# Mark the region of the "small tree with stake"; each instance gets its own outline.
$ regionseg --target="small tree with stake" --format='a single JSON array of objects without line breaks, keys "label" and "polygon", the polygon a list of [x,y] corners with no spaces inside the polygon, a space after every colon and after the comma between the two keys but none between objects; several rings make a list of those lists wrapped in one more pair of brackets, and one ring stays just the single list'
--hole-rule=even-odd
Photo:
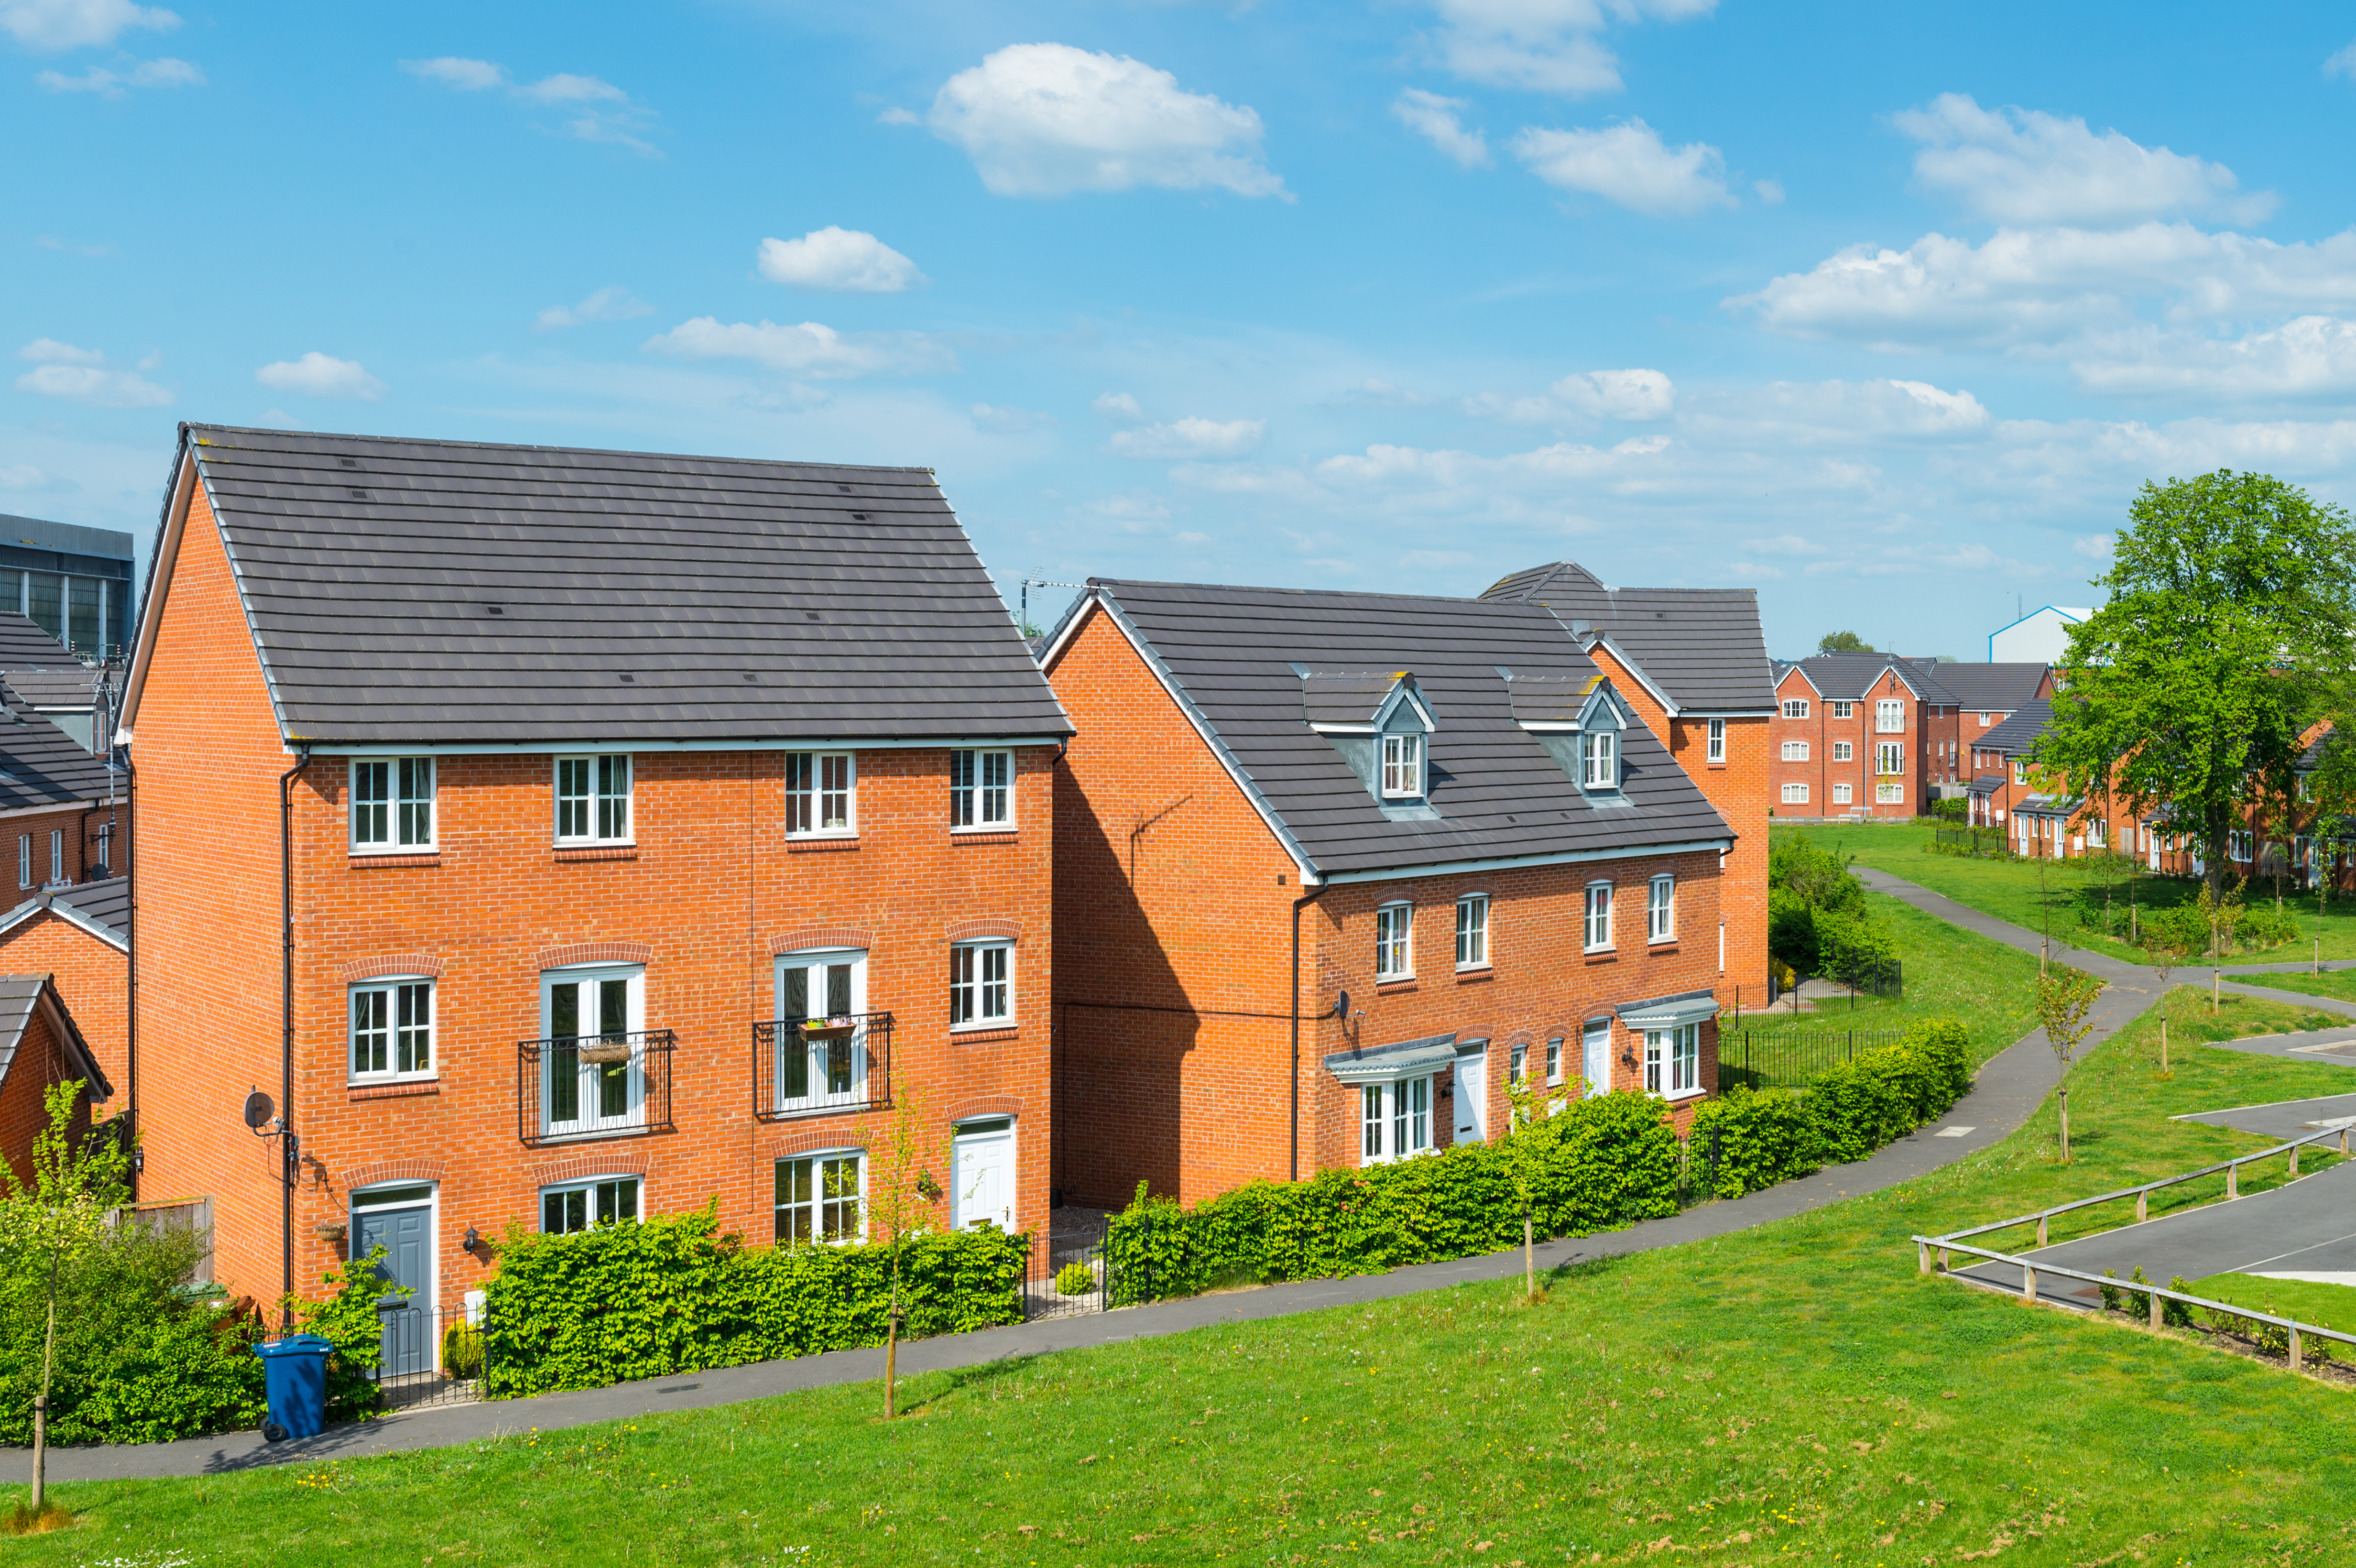
[{"label": "small tree with stake", "polygon": [[2103,987],[2102,982],[2089,974],[2062,966],[2039,979],[2036,1007],[2048,1040],[2062,1068],[2059,1127],[2061,1161],[2071,1163],[2068,1100],[2068,1080],[2074,1051],[2094,1026],[2088,1013]]},{"label": "small tree with stake", "polygon": [[1535,1083],[1526,1074],[1519,1083],[1509,1083],[1505,1091],[1511,1106],[1512,1129],[1503,1143],[1508,1179],[1521,1211],[1525,1235],[1526,1302],[1534,1305],[1538,1299],[1534,1260],[1534,1213],[1545,1185],[1554,1142],[1543,1125],[1560,1106],[1559,1095]]},{"label": "small tree with stake", "polygon": [[912,1089],[898,1092],[883,1166],[871,1188],[870,1218],[881,1232],[889,1260],[891,1288],[887,1322],[884,1420],[896,1416],[896,1345],[904,1323],[903,1256],[906,1242],[933,1229],[929,1175],[921,1170],[923,1147],[920,1095]]},{"label": "small tree with stake", "polygon": [[59,1272],[103,1242],[112,1211],[128,1200],[128,1156],[120,1139],[106,1130],[93,1131],[76,1144],[71,1129],[84,1082],[70,1080],[48,1085],[44,1092],[47,1125],[35,1137],[32,1153],[33,1183],[27,1188],[5,1162],[0,1162],[8,1194],[0,1206],[0,1264],[14,1270],[40,1270],[47,1279],[47,1315],[40,1389],[33,1406],[33,1475],[29,1505],[20,1505],[10,1525],[19,1531],[44,1529],[66,1522],[46,1498],[47,1412],[53,1382]]},{"label": "small tree with stake", "polygon": [[2149,962],[2158,980],[2158,1011],[2160,1034],[2160,1071],[2164,1077],[2169,1074],[2168,1021],[2166,1012],[2170,973],[2185,955],[2184,947],[2164,930],[2156,928],[2148,945]]}]

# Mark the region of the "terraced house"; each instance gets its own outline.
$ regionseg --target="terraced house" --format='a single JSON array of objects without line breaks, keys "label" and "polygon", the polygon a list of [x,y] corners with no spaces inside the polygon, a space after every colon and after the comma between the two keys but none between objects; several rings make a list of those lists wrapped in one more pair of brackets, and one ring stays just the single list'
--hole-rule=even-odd
[{"label": "terraced house", "polygon": [[2051,697],[2054,683],[2049,666],[2030,664],[1965,664],[1862,653],[1821,655],[1775,667],[1776,712],[1770,735],[1775,752],[1769,774],[1774,814],[1783,820],[1863,816],[1908,818],[1927,813],[1935,798],[1962,798],[1972,774],[1971,752],[1977,741],[2029,701]]},{"label": "terraced house", "polygon": [[1732,994],[1727,955],[1748,937],[1727,919],[1728,822],[1601,667],[1543,603],[1095,581],[1050,638],[1042,662],[1079,730],[1057,779],[1057,1184],[1084,1202],[1124,1201],[1141,1181],[1192,1200],[1242,1183],[1409,1157],[1504,1127],[1510,1080],[1559,1092],[1642,1087],[1668,1099],[1680,1118],[1715,1084],[1716,1015]]},{"label": "terraced house", "polygon": [[1052,761],[1071,729],[929,472],[185,426],[125,700],[148,852],[139,866],[136,1093],[149,1200],[211,1200],[220,1280],[267,1300],[282,1284],[278,1157],[239,1118],[250,1089],[268,1091],[302,1140],[292,1213],[296,1278],[380,1243],[417,1295],[392,1328],[392,1373],[432,1367],[435,1324],[483,1282],[506,1226],[561,1232],[715,1203],[722,1225],[755,1240],[817,1243],[860,1235],[885,1120],[915,1099],[941,1223],[1036,1227],[1047,1209]]}]

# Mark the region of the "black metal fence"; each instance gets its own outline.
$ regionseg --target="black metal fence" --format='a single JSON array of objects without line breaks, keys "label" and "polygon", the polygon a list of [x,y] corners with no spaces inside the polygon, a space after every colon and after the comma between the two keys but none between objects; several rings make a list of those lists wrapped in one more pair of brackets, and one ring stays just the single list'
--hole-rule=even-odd
[{"label": "black metal fence", "polygon": [[1896,1043],[1902,1038],[1898,1030],[1810,1030],[1784,1029],[1736,1032],[1721,1029],[1719,1040],[1719,1088],[1721,1093],[1736,1088],[1799,1088],[1827,1069],[1853,1061],[1858,1053]]},{"label": "black metal fence", "polygon": [[1024,1308],[1025,1320],[1104,1312],[1109,1304],[1110,1264],[1104,1252],[1110,1212],[1066,1206],[1051,1211],[1044,1274],[1026,1281]]},{"label": "black metal fence", "polygon": [[1969,856],[2004,855],[2010,852],[2004,830],[1999,827],[1942,824],[1934,829],[1933,848],[1943,852]]},{"label": "black metal fence", "polygon": [[762,1121],[776,1121],[844,1112],[888,1109],[892,1105],[891,1053],[894,1017],[889,1011],[755,1022],[752,1026],[754,1115]]},{"label": "black metal fence", "polygon": [[576,1035],[518,1042],[517,1108],[519,1141],[529,1146],[573,1137],[625,1137],[675,1131],[670,1105],[675,1033],[664,1029]]},{"label": "black metal fence", "polygon": [[483,1361],[479,1304],[435,1307],[419,1307],[405,1299],[387,1298],[379,1307],[381,1330],[378,1381],[383,1409],[399,1409],[466,1403],[478,1399]]}]

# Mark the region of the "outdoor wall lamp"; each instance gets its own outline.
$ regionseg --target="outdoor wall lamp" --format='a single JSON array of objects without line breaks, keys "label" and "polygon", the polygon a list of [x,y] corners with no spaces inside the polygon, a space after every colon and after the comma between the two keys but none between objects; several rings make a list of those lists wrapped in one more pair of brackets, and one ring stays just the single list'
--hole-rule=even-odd
[{"label": "outdoor wall lamp", "polygon": [[469,1253],[475,1253],[480,1244],[482,1240],[479,1229],[473,1225],[469,1225],[462,1241],[462,1250]]}]

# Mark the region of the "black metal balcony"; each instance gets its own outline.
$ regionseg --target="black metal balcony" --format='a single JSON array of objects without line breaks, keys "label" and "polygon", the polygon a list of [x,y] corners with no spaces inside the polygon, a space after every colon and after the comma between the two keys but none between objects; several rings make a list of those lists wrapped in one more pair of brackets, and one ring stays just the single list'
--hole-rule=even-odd
[{"label": "black metal balcony", "polygon": [[893,1017],[888,1011],[789,1020],[761,1021],[752,1024],[754,1063],[754,1115],[762,1121],[780,1121],[842,1113],[884,1109],[891,1105],[890,1053]]},{"label": "black metal balcony", "polygon": [[560,1037],[519,1042],[517,1092],[519,1141],[526,1145],[638,1136],[674,1132],[671,1107],[673,1031],[661,1029]]}]

